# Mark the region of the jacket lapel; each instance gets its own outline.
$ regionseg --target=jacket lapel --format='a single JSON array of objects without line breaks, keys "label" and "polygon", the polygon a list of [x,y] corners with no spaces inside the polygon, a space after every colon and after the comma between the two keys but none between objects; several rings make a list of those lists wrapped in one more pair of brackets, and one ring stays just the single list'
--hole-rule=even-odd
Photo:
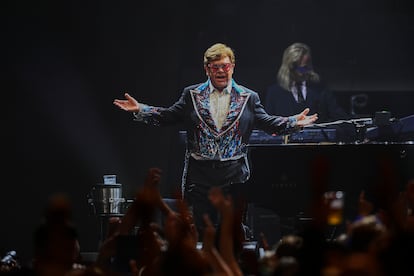
[{"label": "jacket lapel", "polygon": [[234,88],[233,87],[231,94],[231,98],[229,110],[225,122],[224,122],[222,127],[220,130],[220,135],[225,132],[232,127],[235,122],[239,119],[244,109],[247,102],[248,97],[249,99],[249,94],[245,92],[244,91],[240,93],[236,92]]},{"label": "jacket lapel", "polygon": [[191,94],[194,108],[199,118],[210,130],[214,136],[218,137],[222,135],[228,131],[236,122],[240,117],[247,103],[250,94],[246,92],[239,86],[233,81],[230,104],[228,113],[225,121],[221,129],[217,130],[216,126],[211,114],[210,109],[210,93],[208,86],[208,82],[201,85],[194,90],[190,90]]},{"label": "jacket lapel", "polygon": [[209,100],[210,92],[207,85],[205,86],[203,90],[198,90],[200,87],[195,90],[190,90],[193,102],[193,105],[197,115],[202,122],[213,132],[216,137],[217,133],[217,132],[215,124],[210,112],[210,98]]}]

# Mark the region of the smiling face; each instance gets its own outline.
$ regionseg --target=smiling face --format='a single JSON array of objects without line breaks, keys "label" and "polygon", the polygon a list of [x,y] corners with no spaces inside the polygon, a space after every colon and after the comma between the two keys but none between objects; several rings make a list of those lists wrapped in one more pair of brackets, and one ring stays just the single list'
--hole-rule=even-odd
[{"label": "smiling face", "polygon": [[235,64],[231,62],[231,57],[225,56],[220,59],[211,62],[205,65],[204,67],[207,75],[210,79],[213,86],[220,91],[221,91],[227,87],[229,83],[232,79]]}]

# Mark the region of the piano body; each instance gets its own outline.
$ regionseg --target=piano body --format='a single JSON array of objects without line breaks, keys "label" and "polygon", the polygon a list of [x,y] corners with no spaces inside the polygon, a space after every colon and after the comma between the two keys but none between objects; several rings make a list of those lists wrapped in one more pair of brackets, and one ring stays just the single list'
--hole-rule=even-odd
[{"label": "piano body", "polygon": [[[384,207],[384,193],[397,197],[399,192],[404,190],[405,186],[414,176],[414,156],[413,115],[386,126],[375,126],[372,121],[366,120],[351,122],[355,135],[338,135],[341,130],[337,124],[324,125],[319,128],[311,128],[286,136],[271,135],[259,130],[254,130],[250,138],[248,150],[251,172],[251,176],[247,184],[247,193],[250,204],[249,212],[249,223],[255,238],[260,238],[260,233],[264,233],[270,243],[275,243],[285,234],[298,232],[308,220],[312,220],[311,201],[317,189],[324,191],[343,191],[345,196],[343,211],[344,224],[337,226],[344,230],[346,220],[353,220],[357,215],[358,200],[360,192],[364,191],[367,199],[374,203],[376,208]],[[336,226],[328,236],[332,236],[336,230]],[[345,122],[346,128],[350,126],[349,122]]]}]

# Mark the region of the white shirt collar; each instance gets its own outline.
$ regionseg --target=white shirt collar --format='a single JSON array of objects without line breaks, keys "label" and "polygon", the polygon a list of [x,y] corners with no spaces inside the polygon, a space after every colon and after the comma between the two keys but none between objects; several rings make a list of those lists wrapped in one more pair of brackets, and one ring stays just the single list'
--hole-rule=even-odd
[{"label": "white shirt collar", "polygon": [[294,82],[292,83],[292,87],[295,87],[297,85],[295,84],[300,84],[301,88],[302,87],[306,85],[306,81],[301,81],[303,82]]}]

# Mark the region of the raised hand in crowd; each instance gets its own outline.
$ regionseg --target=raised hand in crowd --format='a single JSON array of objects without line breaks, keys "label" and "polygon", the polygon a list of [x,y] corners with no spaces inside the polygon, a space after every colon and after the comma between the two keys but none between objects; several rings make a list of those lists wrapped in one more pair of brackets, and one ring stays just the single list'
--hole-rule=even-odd
[{"label": "raised hand in crowd", "polygon": [[178,215],[171,213],[165,218],[164,229],[165,238],[168,244],[168,248],[164,253],[161,265],[162,275],[207,275],[212,269],[207,259],[197,247],[198,235],[192,216],[185,202],[181,198],[177,197],[176,200]]},{"label": "raised hand in crowd", "polygon": [[209,263],[212,269],[212,273],[215,275],[224,275],[222,276],[230,275],[234,275],[232,271],[220,254],[216,247],[215,240],[216,242],[216,230],[207,213],[204,215],[205,227],[203,238],[203,252],[205,257]]},{"label": "raised hand in crowd", "polygon": [[235,225],[241,225],[235,222],[236,218],[235,212],[231,196],[225,197],[219,187],[212,187],[209,192],[209,199],[212,204],[218,211],[221,217],[219,240],[219,251],[224,260],[230,268],[234,275],[243,275],[242,271],[240,267],[237,259],[235,255],[235,244],[242,246],[241,241],[234,239],[241,236],[237,231],[241,231],[241,228],[235,228]]},{"label": "raised hand in crowd", "polygon": [[122,219],[118,218],[110,218],[107,236],[99,249],[98,258],[94,266],[107,274],[120,273],[133,273],[137,271],[143,275],[149,275],[158,270],[158,263],[162,250],[164,244],[163,239],[160,235],[160,227],[154,221],[156,209],[160,208],[165,211],[166,207],[161,202],[162,200],[159,191],[158,186],[161,176],[161,170],[157,168],[150,168],[143,185],[138,188],[133,202],[128,208]]}]

